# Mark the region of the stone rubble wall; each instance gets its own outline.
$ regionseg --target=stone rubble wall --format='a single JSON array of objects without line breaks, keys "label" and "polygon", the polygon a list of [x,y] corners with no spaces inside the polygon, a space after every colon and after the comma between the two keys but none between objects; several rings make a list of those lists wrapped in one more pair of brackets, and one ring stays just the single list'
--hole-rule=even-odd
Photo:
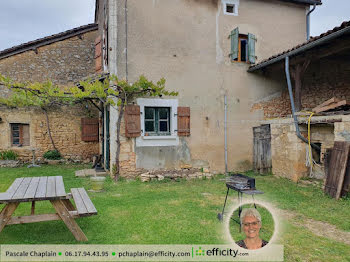
[{"label": "stone rubble wall", "polygon": [[[306,165],[307,150],[308,145],[302,141],[297,136],[293,120],[289,118],[287,119],[270,120],[271,130],[271,142],[272,164],[272,171],[275,175],[288,178],[294,181],[298,181],[300,178],[309,176],[310,169]],[[321,143],[320,164],[315,169],[318,173],[319,178],[324,178],[324,167],[323,167],[326,150],[333,147],[335,141],[350,141],[350,115],[345,115],[341,116],[336,116],[343,122],[336,122],[332,124],[311,124],[311,143]],[[299,127],[302,135],[306,138],[308,137],[307,124],[300,124]],[[335,117],[313,117],[312,120],[324,119],[324,120],[333,118]],[[308,119],[299,117],[299,121],[306,123]]]},{"label": "stone rubble wall", "polygon": [[[35,109],[9,109],[1,108],[0,113],[3,120],[0,124],[0,133],[2,134],[0,138],[0,150],[13,150],[19,155],[19,159],[26,161],[32,161],[32,148],[36,148],[35,153],[37,158],[42,158],[44,153],[49,150],[53,150],[53,147],[47,131],[46,118],[42,111]],[[56,146],[65,159],[91,161],[93,156],[99,154],[99,143],[95,142],[85,142],[81,140],[81,118],[86,117],[83,108],[62,108],[60,112],[55,111],[49,113],[49,121],[52,136]],[[30,128],[30,146],[14,147],[11,144],[10,123],[18,123],[29,124]]]},{"label": "stone rubble wall", "polygon": [[161,181],[165,179],[175,180],[180,179],[185,179],[189,180],[194,179],[202,179],[204,178],[209,179],[213,177],[213,174],[209,173],[209,170],[191,169],[193,168],[189,169],[167,170],[150,171],[142,174],[140,176],[142,182],[159,181]]},{"label": "stone rubble wall", "polygon": [[[302,98],[302,110],[310,110],[331,98],[334,97],[350,101],[350,74],[348,73],[350,70],[350,63],[346,60],[339,61],[338,59],[321,63],[312,63],[307,70],[303,79],[301,92]],[[285,84],[285,87],[277,97],[272,96],[270,100],[256,103],[252,106],[251,111],[262,110],[265,118],[269,118],[284,117],[292,114],[287,84]],[[292,81],[293,86],[294,88],[294,81]],[[279,74],[283,74],[282,70]]]},{"label": "stone rubble wall", "polygon": [[[62,85],[72,85],[85,78],[95,73],[94,51],[95,45],[95,39],[97,35],[97,30],[84,34],[43,46],[38,48],[36,53],[33,51],[28,51],[2,59],[0,59],[0,74],[21,82],[29,81],[32,82],[42,82],[50,80],[55,84]],[[16,151],[19,155],[19,159],[26,161],[31,161],[32,157],[32,147],[36,148],[36,154],[40,159],[47,150],[52,150],[53,148],[49,139],[46,124],[45,116],[42,111],[31,109],[8,109],[0,107],[0,118],[2,118],[2,122],[0,122],[0,150],[9,149]],[[92,156],[99,154],[99,142],[83,142],[81,139],[81,118],[89,116],[98,117],[97,109],[91,108],[89,112],[83,108],[77,107],[53,109],[49,113],[50,125],[53,138],[57,147],[65,159],[80,160],[91,160]],[[30,124],[30,147],[12,147],[11,142],[10,123]],[[9,95],[2,89],[0,89],[0,95]]]}]

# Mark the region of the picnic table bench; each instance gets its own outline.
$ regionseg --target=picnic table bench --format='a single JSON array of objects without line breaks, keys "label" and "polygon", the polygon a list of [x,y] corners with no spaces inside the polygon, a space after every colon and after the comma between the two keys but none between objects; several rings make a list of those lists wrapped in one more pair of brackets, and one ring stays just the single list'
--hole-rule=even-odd
[{"label": "picnic table bench", "polygon": [[[87,238],[75,220],[76,218],[89,216],[97,214],[97,211],[84,188],[72,188],[70,193],[66,193],[62,176],[51,176],[47,177],[35,177],[17,178],[5,193],[0,193],[0,204],[5,204],[5,206],[0,213],[0,232],[8,225],[32,223],[45,221],[62,220],[75,237],[77,241],[87,241]],[[35,201],[50,201],[57,213],[51,214],[35,214]],[[18,205],[23,202],[32,202],[31,210],[31,214],[27,216],[12,216]],[[75,206],[72,204],[71,199],[74,200]]]}]

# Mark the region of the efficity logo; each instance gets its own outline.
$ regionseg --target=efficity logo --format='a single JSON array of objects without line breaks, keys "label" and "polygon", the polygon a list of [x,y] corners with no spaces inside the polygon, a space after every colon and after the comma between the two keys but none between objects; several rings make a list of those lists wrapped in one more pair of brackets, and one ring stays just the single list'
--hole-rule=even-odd
[{"label": "efficity logo", "polygon": [[[228,256],[235,257],[238,255],[242,255],[242,253],[238,253],[238,250],[236,250],[229,248],[225,249],[215,248],[207,250],[205,250],[200,247],[197,249],[196,250],[193,246],[192,248],[192,257],[197,256],[221,256],[225,257]],[[243,255],[248,255],[248,253],[244,253]]]},{"label": "efficity logo", "polygon": [[205,250],[200,247],[199,248],[198,250],[197,248],[195,252],[196,256],[205,256]]}]

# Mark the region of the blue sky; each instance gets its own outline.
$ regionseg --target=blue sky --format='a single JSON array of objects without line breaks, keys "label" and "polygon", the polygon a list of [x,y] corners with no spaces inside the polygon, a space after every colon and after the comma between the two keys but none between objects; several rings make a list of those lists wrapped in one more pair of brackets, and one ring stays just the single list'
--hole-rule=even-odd
[{"label": "blue sky", "polygon": [[[94,16],[95,0],[2,0],[0,3],[0,50],[43,37],[83,25],[94,22]],[[316,8],[312,15],[311,22],[311,35],[318,35],[338,25],[343,21],[350,20],[350,0],[323,0],[323,5]]]}]

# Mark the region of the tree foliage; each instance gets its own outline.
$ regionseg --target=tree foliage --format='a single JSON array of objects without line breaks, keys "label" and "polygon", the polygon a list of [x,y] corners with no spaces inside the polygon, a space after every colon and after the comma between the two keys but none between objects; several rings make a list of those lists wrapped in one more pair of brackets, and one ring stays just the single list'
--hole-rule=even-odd
[{"label": "tree foliage", "polygon": [[46,115],[47,119],[47,124],[49,133],[54,149],[57,150],[51,135],[47,111],[59,106],[72,106],[77,104],[88,103],[92,104],[102,112],[104,106],[109,105],[118,107],[119,114],[117,124],[117,141],[116,178],[118,178],[119,172],[120,133],[120,127],[125,105],[138,97],[177,96],[178,92],[170,92],[166,90],[164,77],[155,83],[154,83],[142,75],[134,83],[130,83],[125,80],[118,79],[114,74],[103,79],[101,76],[98,80],[88,79],[79,83],[78,85],[64,86],[56,85],[49,81],[42,83],[34,82],[36,83],[27,82],[21,83],[0,75],[0,85],[10,90],[9,96],[5,97],[0,97],[0,104],[13,108],[30,107],[34,107],[42,109]]}]

